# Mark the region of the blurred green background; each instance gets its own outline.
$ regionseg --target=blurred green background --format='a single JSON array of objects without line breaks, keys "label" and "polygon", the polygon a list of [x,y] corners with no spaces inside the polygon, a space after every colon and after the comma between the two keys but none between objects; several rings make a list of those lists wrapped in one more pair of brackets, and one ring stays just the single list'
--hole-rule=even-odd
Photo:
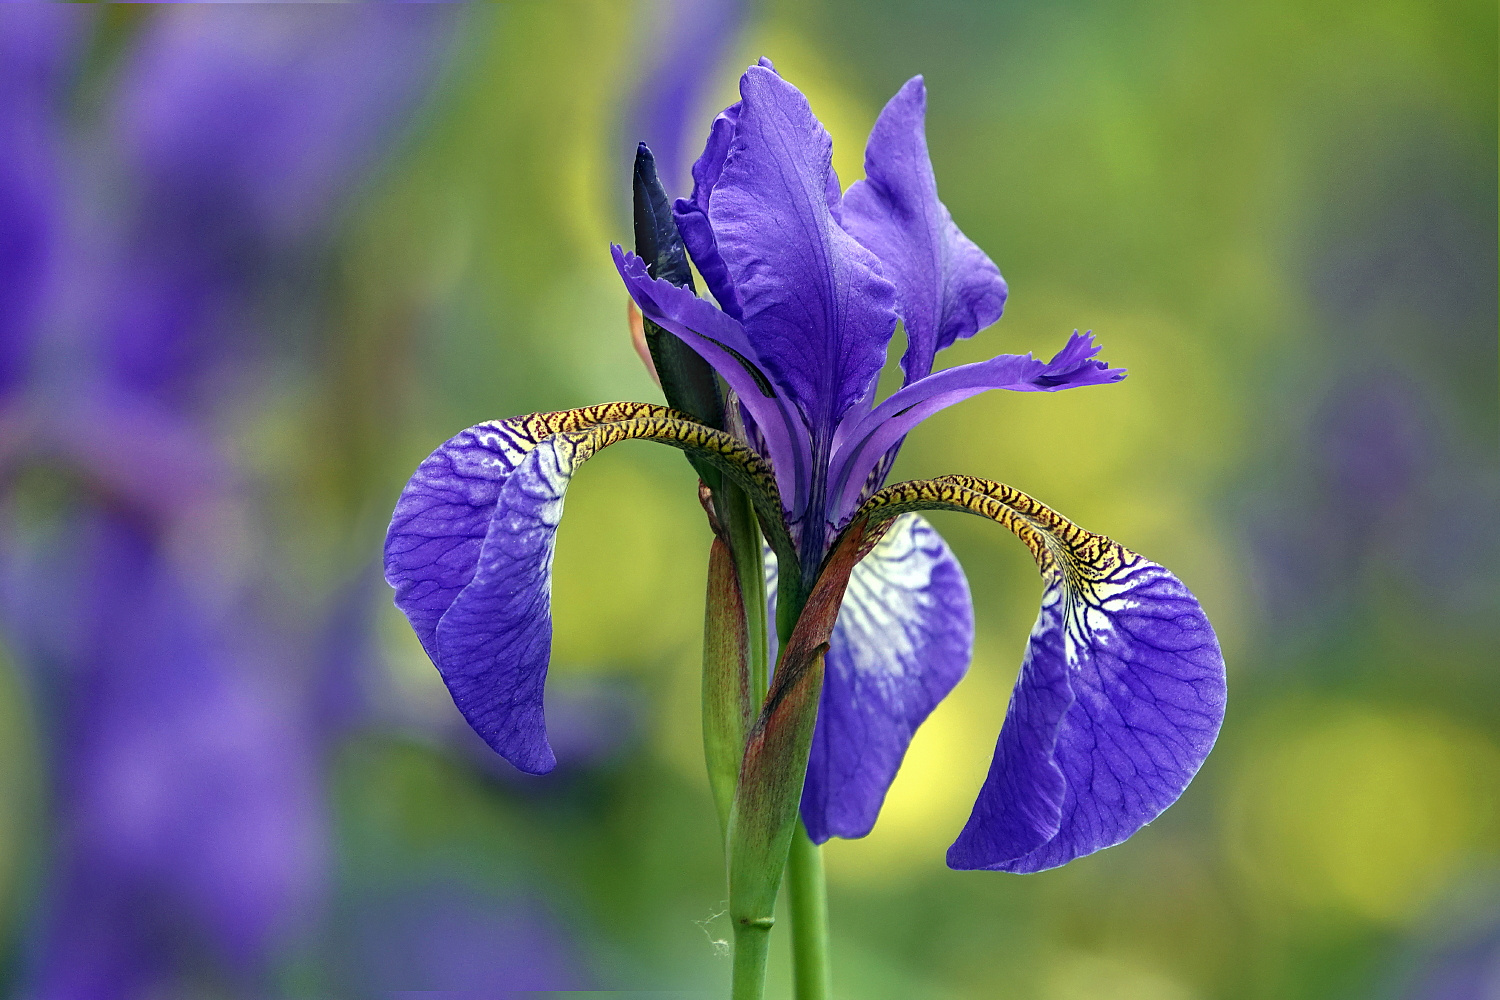
[{"label": "blurred green background", "polygon": [[[1497,12],[1493,2],[1027,3],[808,0],[751,7],[693,120],[693,149],[746,63],[768,54],[829,127],[843,184],[860,178],[864,137],[886,98],[913,73],[927,77],[929,142],[944,202],[1011,284],[1005,318],[939,361],[951,365],[1006,352],[1051,354],[1073,328],[1092,329],[1129,378],[1119,385],[1057,395],[993,393],[942,413],[908,439],[895,479],[964,472],[1001,479],[1173,569],[1198,595],[1220,634],[1230,671],[1230,709],[1217,750],[1177,806],[1125,844],[1038,876],[950,872],[942,863],[986,770],[1041,588],[1024,548],[979,519],[934,518],[969,573],[979,628],[971,673],[919,732],[872,835],[827,846],[837,994],[852,998],[1167,1000],[1500,996],[1435,990],[1448,968],[1500,967],[1499,419],[1496,379]],[[632,351],[608,242],[629,242],[629,107],[659,24],[641,4],[601,3],[467,8],[434,87],[391,152],[352,194],[297,288],[313,331],[217,429],[255,483],[256,520],[284,602],[317,604],[373,566],[395,497],[417,463],[444,438],[483,419],[657,394]],[[605,452],[578,475],[558,541],[552,691],[618,708],[608,746],[546,778],[521,776],[436,733],[458,716],[383,585],[362,592],[380,640],[362,659],[380,707],[333,751],[327,777],[333,872],[325,913],[285,950],[280,982],[291,994],[343,995],[367,915],[421,879],[546,910],[579,969],[574,987],[724,991],[722,860],[698,742],[698,659],[708,538],[688,465],[671,450],[632,444]],[[15,952],[38,900],[48,801],[37,720],[14,670],[0,672],[0,884]],[[773,957],[772,996],[788,995],[784,934]],[[124,48],[148,11],[110,25]],[[94,85],[109,88],[107,46]]]}]

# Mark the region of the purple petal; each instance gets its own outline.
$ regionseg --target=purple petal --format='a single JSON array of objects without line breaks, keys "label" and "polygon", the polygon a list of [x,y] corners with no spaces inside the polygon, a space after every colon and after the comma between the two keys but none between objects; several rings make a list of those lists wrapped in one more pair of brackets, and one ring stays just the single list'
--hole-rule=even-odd
[{"label": "purple petal", "polygon": [[909,344],[901,363],[908,384],[930,373],[935,353],[999,320],[1007,297],[1007,286],[993,262],[959,230],[938,195],[925,137],[926,91],[920,75],[907,82],[887,104],[871,132],[865,155],[866,178],[852,185],[844,199],[843,226],[879,258],[883,273],[894,281]]},{"label": "purple petal", "polygon": [[752,66],[741,79],[742,103],[732,142],[709,201],[708,214],[718,249],[739,296],[746,333],[773,380],[786,390],[808,419],[816,441],[831,435],[838,418],[859,398],[880,369],[895,324],[894,287],[880,276],[878,260],[841,228],[830,210],[831,141],[801,93],[764,66]]},{"label": "purple petal", "polygon": [[947,854],[950,868],[1029,872],[1043,870],[1121,842],[1158,815],[1180,796],[1215,742],[1225,706],[1224,662],[1214,632],[1193,595],[1167,570],[1115,545],[1107,553],[1113,570],[1096,579],[1049,565],[1040,616],[1033,630],[989,772],[967,824]]},{"label": "purple petal", "polygon": [[1075,333],[1051,361],[1045,363],[1028,355],[1001,355],[987,361],[958,366],[929,375],[897,391],[870,412],[861,415],[851,431],[841,430],[829,480],[832,518],[837,522],[853,510],[872,469],[910,430],[936,412],[979,393],[995,389],[1018,391],[1049,391],[1115,382],[1125,378],[1125,369],[1113,369],[1093,357],[1101,349],[1088,334]]},{"label": "purple petal", "polygon": [[776,472],[783,501],[798,516],[805,505],[810,474],[811,453],[807,430],[799,416],[791,411],[787,400],[777,393],[741,324],[703,299],[662,279],[651,278],[643,261],[614,244],[611,253],[630,294],[645,316],[684,341],[709,363],[730,386],[764,438],[768,456]]},{"label": "purple petal", "polygon": [[439,660],[436,638],[438,622],[472,580],[505,482],[534,444],[499,421],[468,428],[442,445],[420,464],[398,500],[384,547],[386,579],[396,591],[395,603],[405,614],[434,664]]},{"label": "purple petal", "polygon": [[577,466],[593,452],[565,433],[537,440],[503,420],[471,427],[439,447],[416,471],[399,501],[386,542],[386,577],[397,590],[396,603],[409,619],[466,720],[489,746],[523,772],[538,774],[550,771],[557,762],[544,730],[543,693],[551,646],[550,590],[553,550],[566,489]]},{"label": "purple petal", "polygon": [[742,312],[738,296],[718,248],[708,215],[711,194],[720,177],[738,121],[741,105],[737,102],[724,110],[713,121],[704,151],[692,167],[694,185],[691,198],[676,200],[673,214],[684,242],[707,286],[722,309],[735,319],[741,318]]},{"label": "purple petal", "polygon": [[461,591],[436,626],[436,663],[459,711],[486,742],[519,769],[536,775],[550,771],[557,762],[545,732],[543,690],[550,654],[552,627],[550,612],[551,572],[557,526],[561,518],[565,492],[578,465],[585,456],[567,438],[555,437],[542,442],[523,458],[506,480],[496,504],[471,582]]},{"label": "purple petal", "polygon": [[966,672],[972,653],[973,615],[967,583],[959,563],[936,531],[918,514],[904,514],[851,575],[825,661],[825,680],[801,804],[802,817],[814,842],[822,843],[832,836],[861,837],[869,833],[916,728]]}]

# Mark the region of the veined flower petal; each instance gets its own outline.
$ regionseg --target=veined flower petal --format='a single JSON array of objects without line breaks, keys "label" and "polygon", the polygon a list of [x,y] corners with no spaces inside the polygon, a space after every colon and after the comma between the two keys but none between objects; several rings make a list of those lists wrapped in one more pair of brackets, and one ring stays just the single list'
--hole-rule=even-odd
[{"label": "veined flower petal", "polygon": [[[646,439],[669,444],[709,460],[753,493],[766,520],[781,517],[773,479],[763,461],[728,435],[649,404],[623,402],[481,424],[450,439],[420,465],[398,503],[385,546],[386,578],[396,590],[396,604],[407,616],[468,722],[491,747],[524,772],[544,773],[556,764],[543,725],[542,690],[551,647],[550,578],[554,539],[566,488],[578,466],[600,449],[621,440]],[[787,551],[789,539],[772,539]]]},{"label": "veined flower petal", "polygon": [[853,838],[868,835],[917,727],[965,674],[972,654],[973,614],[967,582],[957,560],[933,527],[920,514],[903,514],[851,574],[826,655],[824,685],[801,803],[801,814],[811,838],[820,844],[833,836]]},{"label": "veined flower petal", "polygon": [[731,145],[708,202],[708,216],[717,246],[740,299],[745,330],[767,372],[804,413],[815,442],[830,440],[837,420],[860,398],[879,371],[896,322],[894,287],[880,275],[878,259],[841,228],[830,206],[832,180],[831,139],[812,113],[804,96],[770,69],[752,65],[741,79],[741,104]]},{"label": "veined flower petal", "polygon": [[1044,580],[1042,610],[1032,634],[990,769],[967,824],[947,854],[950,868],[1031,872],[1051,868],[1125,840],[1181,796],[1215,742],[1226,705],[1224,662],[1215,634],[1196,599],[1171,572],[1106,538],[1083,530],[1031,498],[1005,485],[968,477],[953,476],[929,481],[897,484],[874,495],[855,516],[856,524],[916,509],[958,509],[997,520],[1018,535],[1036,558]]},{"label": "veined flower petal", "polygon": [[901,361],[907,384],[929,374],[935,353],[999,320],[1007,297],[1007,286],[994,262],[959,230],[939,198],[925,138],[926,90],[920,75],[907,82],[886,105],[871,132],[865,154],[866,178],[853,184],[843,199],[842,226],[879,258],[883,273],[896,284],[899,312],[904,322],[909,345]]}]

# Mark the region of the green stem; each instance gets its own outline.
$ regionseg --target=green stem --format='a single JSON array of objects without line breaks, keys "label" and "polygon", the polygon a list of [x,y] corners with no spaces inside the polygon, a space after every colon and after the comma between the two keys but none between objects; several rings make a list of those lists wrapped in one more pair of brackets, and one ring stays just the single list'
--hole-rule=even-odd
[{"label": "green stem", "polygon": [[[768,689],[768,655],[769,645],[767,607],[761,536],[753,505],[748,494],[733,484],[725,483],[718,492],[720,517],[725,528],[739,583],[745,616],[751,703],[757,711],[764,700]],[[772,919],[767,913],[763,918],[734,925],[732,987],[731,1000],[763,1000]]]},{"label": "green stem", "polygon": [[793,940],[793,963],[796,1000],[828,1000],[831,996],[831,972],[826,884],[820,846],[813,843],[800,819],[793,835],[789,855],[787,877]]},{"label": "green stem", "polygon": [[732,989],[731,1000],[761,1000],[764,991],[770,934],[770,925],[739,925],[735,927]]}]

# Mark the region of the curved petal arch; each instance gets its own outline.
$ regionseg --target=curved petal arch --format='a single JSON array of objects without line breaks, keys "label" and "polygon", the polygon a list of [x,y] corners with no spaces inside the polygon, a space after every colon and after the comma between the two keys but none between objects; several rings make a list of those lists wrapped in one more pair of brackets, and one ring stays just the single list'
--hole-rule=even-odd
[{"label": "curved petal arch", "polygon": [[[566,489],[578,467],[599,450],[622,440],[642,439],[668,444],[712,462],[751,493],[763,521],[779,524],[780,504],[769,467],[755,454],[727,434],[684,419],[665,408],[641,404],[608,405],[493,422],[465,430],[435,451],[419,468],[401,497],[386,542],[386,578],[397,590],[396,604],[408,617],[466,720],[491,747],[524,772],[544,773],[556,765],[543,722],[542,693],[551,643],[550,586],[554,543]],[[789,539],[772,528],[771,533],[785,551]]]},{"label": "curved petal arch", "polygon": [[971,477],[952,477],[893,485],[863,504],[850,526],[876,522],[910,510],[947,509],[979,514],[1004,524],[1025,543],[1038,563],[1044,582],[1042,608],[1027,649],[989,771],[968,821],[947,854],[950,868],[1031,872],[1051,868],[1125,840],[1179,798],[1214,744],[1223,718],[1226,688],[1223,656],[1212,628],[1196,599],[1171,572],[1104,537],[1084,530],[1028,496],[1005,485]]}]

